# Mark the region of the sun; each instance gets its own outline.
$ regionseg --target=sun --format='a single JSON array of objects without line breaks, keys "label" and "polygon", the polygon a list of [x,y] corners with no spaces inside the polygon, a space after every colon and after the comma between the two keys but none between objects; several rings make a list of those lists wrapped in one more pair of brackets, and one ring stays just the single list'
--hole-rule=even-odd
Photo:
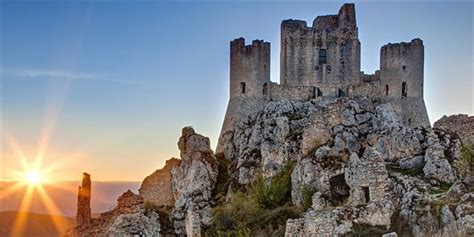
[{"label": "sun", "polygon": [[35,185],[40,185],[42,182],[42,176],[40,172],[38,171],[28,171],[25,176],[25,180],[28,185],[37,186]]}]

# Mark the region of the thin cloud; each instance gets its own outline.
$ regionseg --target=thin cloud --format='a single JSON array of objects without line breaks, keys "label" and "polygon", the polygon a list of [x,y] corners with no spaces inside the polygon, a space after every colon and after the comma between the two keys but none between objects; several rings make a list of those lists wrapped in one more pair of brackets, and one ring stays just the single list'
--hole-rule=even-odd
[{"label": "thin cloud", "polygon": [[80,72],[69,71],[57,70],[47,70],[25,69],[21,69],[17,70],[3,70],[2,73],[3,75],[15,77],[20,78],[28,78],[49,79],[68,80],[75,81],[73,80],[82,81],[105,81],[110,82],[130,84],[141,85],[145,85],[145,83],[138,81],[131,80],[113,79],[99,75],[95,74]]}]

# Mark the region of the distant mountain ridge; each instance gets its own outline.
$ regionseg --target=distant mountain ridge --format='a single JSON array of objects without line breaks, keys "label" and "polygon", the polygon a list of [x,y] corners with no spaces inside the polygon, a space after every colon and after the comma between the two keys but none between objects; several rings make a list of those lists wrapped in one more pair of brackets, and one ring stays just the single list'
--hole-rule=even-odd
[{"label": "distant mountain ridge", "polygon": [[[39,201],[32,202],[31,207],[27,211],[42,214],[65,215],[63,216],[75,217],[76,213],[77,199],[77,189],[79,185],[79,181],[64,181],[50,184],[45,184],[42,186],[56,205],[60,213],[49,213],[45,206]],[[118,196],[129,189],[134,192],[137,192],[141,182],[113,181],[108,182],[96,181],[92,183],[93,197],[91,201],[91,206],[92,212],[98,213],[112,209],[116,204],[116,200]],[[26,186],[25,186],[6,196],[0,195],[0,211],[19,211],[21,202],[26,190]],[[5,193],[3,192],[12,188],[17,182],[0,181],[0,193]],[[39,192],[34,190],[32,198],[34,200],[40,200]]]}]

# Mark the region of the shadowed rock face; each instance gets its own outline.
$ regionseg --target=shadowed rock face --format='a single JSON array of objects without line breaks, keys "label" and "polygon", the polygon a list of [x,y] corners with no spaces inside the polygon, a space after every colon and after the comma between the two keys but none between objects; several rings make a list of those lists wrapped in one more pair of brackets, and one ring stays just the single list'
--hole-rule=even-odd
[{"label": "shadowed rock face", "polygon": [[173,168],[181,163],[181,160],[174,158],[170,158],[172,159],[167,160],[165,166],[161,169],[156,170],[155,172],[144,179],[139,190],[139,194],[144,198],[145,203],[149,203],[158,206],[174,206],[175,200],[173,194],[171,182],[172,181],[171,172]]},{"label": "shadowed rock face", "polygon": [[91,195],[91,182],[90,175],[87,173],[83,173],[82,184],[78,189],[78,197],[77,210],[76,221],[78,226],[85,225],[89,225],[91,222],[91,209],[90,205]]}]

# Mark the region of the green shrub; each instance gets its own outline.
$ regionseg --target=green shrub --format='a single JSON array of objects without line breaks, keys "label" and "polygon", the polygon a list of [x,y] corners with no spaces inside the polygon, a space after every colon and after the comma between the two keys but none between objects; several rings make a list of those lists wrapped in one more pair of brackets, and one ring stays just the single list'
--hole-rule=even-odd
[{"label": "green shrub", "polygon": [[297,140],[297,138],[303,134],[303,130],[299,128],[294,128],[296,129],[291,130],[289,136],[287,136],[291,138],[291,140]]},{"label": "green shrub", "polygon": [[305,117],[301,114],[292,114],[287,116],[290,121],[295,120],[299,120],[304,118]]},{"label": "green shrub", "polygon": [[395,164],[386,164],[386,169],[390,172],[394,172],[399,173],[404,175],[413,176],[417,176],[423,173],[423,167],[420,167],[408,169],[404,169]]},{"label": "green shrub", "polygon": [[467,167],[469,170],[470,175],[473,175],[474,165],[474,143],[467,143],[469,144],[464,144],[461,149],[461,156],[465,163],[466,163]]},{"label": "green shrub", "polygon": [[449,190],[452,185],[452,183],[442,182],[441,182],[439,186],[440,187],[434,187],[429,189],[428,191],[430,194],[434,194],[445,193]]},{"label": "green shrub", "polygon": [[223,202],[225,198],[231,180],[230,175],[228,169],[229,169],[230,161],[229,161],[222,155],[216,155],[216,157],[218,161],[219,166],[218,167],[218,173],[217,182],[213,191],[213,196],[215,201],[219,202]]},{"label": "green shrub", "polygon": [[430,205],[431,206],[431,210],[434,216],[437,217],[439,225],[442,221],[442,209],[444,205],[446,205],[445,201],[441,199],[437,199],[439,200],[433,200]]},{"label": "green shrub", "polygon": [[304,185],[301,190],[302,198],[302,206],[304,210],[305,210],[309,209],[312,205],[312,198],[313,194],[317,192],[318,190],[315,188],[308,185]]},{"label": "green shrub", "polygon": [[213,216],[213,223],[205,231],[205,236],[256,236],[263,230],[271,232],[278,230],[284,233],[284,226],[288,218],[297,218],[301,210],[296,207],[291,205],[291,174],[295,163],[291,162],[282,167],[277,174],[270,179],[265,180],[262,175],[258,175],[256,181],[246,187],[246,193],[240,192],[234,193],[230,201],[219,205],[213,208],[212,212]]},{"label": "green shrub", "polygon": [[235,230],[239,230],[250,229],[254,228],[256,224],[259,220],[257,218],[261,216],[263,212],[262,208],[252,199],[248,197],[241,193],[235,193],[232,198],[231,202],[218,206],[213,209],[213,222],[215,231]]},{"label": "green shrub", "polygon": [[247,188],[250,196],[260,205],[264,208],[269,209],[277,207],[284,205],[291,200],[291,176],[294,166],[294,162],[289,162],[282,167],[278,173],[273,176],[270,180],[264,178],[261,174],[257,176],[256,180]]}]

